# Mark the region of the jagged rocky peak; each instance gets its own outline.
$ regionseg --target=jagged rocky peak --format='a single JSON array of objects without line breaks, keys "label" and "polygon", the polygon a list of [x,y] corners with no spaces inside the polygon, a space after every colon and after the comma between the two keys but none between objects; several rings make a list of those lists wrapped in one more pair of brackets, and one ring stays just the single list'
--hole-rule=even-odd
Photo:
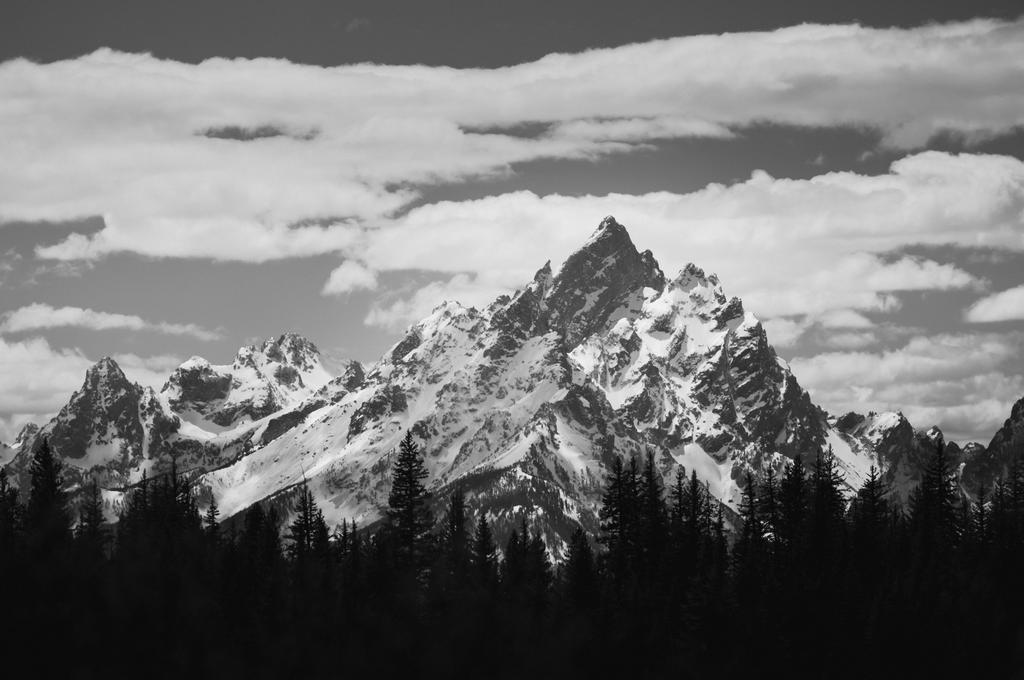
[{"label": "jagged rocky peak", "polygon": [[23,426],[13,443],[13,448],[21,448],[34,439],[40,430],[40,428],[37,424],[29,422]]},{"label": "jagged rocky peak", "polygon": [[624,226],[610,216],[604,219],[587,242],[570,256],[557,271],[553,271],[549,261],[539,270],[530,284],[506,305],[494,311],[493,322],[497,326],[522,337],[536,336],[555,331],[564,337],[568,349],[573,347],[595,332],[604,329],[617,310],[630,309],[638,312],[643,302],[645,289],[664,290],[665,278],[651,251],[638,252]]},{"label": "jagged rocky peak", "polygon": [[108,444],[115,440],[123,440],[137,447],[141,445],[142,435],[142,426],[139,420],[139,405],[143,392],[143,387],[129,381],[115,361],[109,357],[105,357],[88,369],[82,387],[74,393],[68,403],[55,418],[37,432],[36,441],[41,437],[49,437],[52,446],[66,458],[77,459],[86,457],[92,446]]},{"label": "jagged rocky peak", "polygon": [[133,386],[114,359],[108,356],[103,358],[87,370],[85,381],[82,388],[83,391],[98,391],[112,396],[121,390],[129,389]]},{"label": "jagged rocky peak", "polygon": [[586,244],[568,258],[554,277],[545,298],[549,329],[561,331],[569,347],[573,347],[589,335],[605,326],[611,315],[620,308],[642,305],[644,288],[664,289],[665,277],[650,251],[638,252],[624,227],[610,216],[604,219]]},{"label": "jagged rocky peak", "polygon": [[311,342],[302,336],[294,333],[287,333],[282,335],[277,339],[270,338],[263,343],[260,350],[268,359],[293,366],[301,370],[310,370],[315,366],[320,356],[318,348]]}]

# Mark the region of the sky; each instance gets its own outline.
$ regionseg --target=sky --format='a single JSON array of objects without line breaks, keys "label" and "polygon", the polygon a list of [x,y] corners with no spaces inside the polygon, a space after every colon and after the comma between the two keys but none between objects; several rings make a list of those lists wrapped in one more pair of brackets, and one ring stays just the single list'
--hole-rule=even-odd
[{"label": "sky", "polygon": [[109,354],[134,381],[159,389],[175,366],[194,355],[229,364],[239,347],[290,331],[304,335],[326,353],[371,363],[445,298],[480,307],[523,286],[548,259],[556,265],[583,243],[607,214],[626,226],[639,250],[650,249],[670,277],[691,261],[712,273],[764,323],[769,339],[817,404],[832,413],[902,410],[919,430],[937,425],[956,442],[988,441],[1024,392],[1024,23],[1017,2],[785,3],[692,2],[471,2],[292,0],[174,2],[8,0],[0,5],[0,440],[11,441],[25,422],[43,423],[65,404],[91,364]]}]

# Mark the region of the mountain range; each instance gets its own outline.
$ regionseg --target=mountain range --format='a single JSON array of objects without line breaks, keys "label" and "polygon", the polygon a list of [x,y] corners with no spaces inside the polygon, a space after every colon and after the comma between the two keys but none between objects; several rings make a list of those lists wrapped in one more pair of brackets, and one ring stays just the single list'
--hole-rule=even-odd
[{"label": "mountain range", "polygon": [[215,365],[194,356],[175,370],[159,392],[130,382],[113,359],[105,358],[88,370],[83,385],[51,422],[26,426],[15,442],[0,446],[0,461],[24,491],[30,452],[46,438],[66,464],[66,477],[74,490],[94,479],[101,486],[107,518],[115,520],[126,491],[143,477],[167,473],[173,463],[192,480],[204,507],[215,497],[224,518],[234,516],[258,501],[276,503],[287,510],[291,496],[304,483],[312,490],[330,526],[349,520],[373,526],[387,506],[391,467],[399,441],[410,429],[423,452],[435,503],[459,488],[473,513],[486,512],[500,539],[526,515],[558,558],[576,524],[596,533],[603,480],[615,459],[651,454],[667,485],[694,470],[730,515],[736,512],[747,473],[760,480],[770,467],[778,472],[798,454],[808,466],[820,450],[831,450],[851,494],[875,466],[896,504],[904,504],[938,445],[945,445],[965,495],[1003,474],[1024,444],[1024,398],[988,445],[946,443],[937,427],[918,432],[900,412],[832,415],[817,407],[772,346],[761,323],[734,297],[727,297],[718,278],[691,264],[669,279],[650,251],[638,252],[624,227],[608,216],[589,239],[558,268],[545,263],[525,288],[480,310],[447,301],[414,326],[372,366],[325,356],[313,343],[293,333],[240,349],[231,365]]}]

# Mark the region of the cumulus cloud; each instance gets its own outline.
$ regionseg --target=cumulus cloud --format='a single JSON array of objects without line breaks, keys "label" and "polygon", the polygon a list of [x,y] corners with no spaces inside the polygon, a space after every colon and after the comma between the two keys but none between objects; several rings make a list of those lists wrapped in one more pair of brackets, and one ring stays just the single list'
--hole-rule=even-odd
[{"label": "cumulus cloud", "polygon": [[[978,245],[1024,250],[1024,162],[1003,156],[925,152],[896,161],[885,175],[865,176],[850,172],[829,173],[806,180],[776,179],[757,171],[747,181],[727,186],[716,184],[686,195],[661,192],[638,196],[617,194],[575,197],[518,192],[475,200],[424,205],[362,232],[345,251],[374,271],[410,269],[475,275],[469,281],[510,292],[524,284],[546,259],[558,264],[583,243],[604,216],[611,214],[627,227],[639,249],[651,248],[670,276],[691,261],[720,275],[728,294],[741,296],[748,309],[763,318],[786,317],[807,327],[815,323],[864,325],[864,311],[884,313],[899,309],[898,291],[979,289],[986,283],[957,266],[918,257],[889,255],[911,244]],[[794,334],[799,328],[790,324],[784,331]]]},{"label": "cumulus cloud", "polygon": [[58,327],[76,327],[94,330],[124,329],[153,331],[176,335],[187,335],[201,340],[208,341],[220,339],[220,333],[206,330],[194,324],[176,324],[164,322],[148,322],[137,316],[94,311],[95,310],[69,306],[57,308],[41,303],[34,303],[1,315],[0,332],[11,333],[34,331]]},{"label": "cumulus cloud", "polygon": [[338,267],[332,271],[321,292],[324,295],[339,295],[362,289],[372,290],[377,287],[377,274],[355,261],[347,260]]},{"label": "cumulus cloud", "polygon": [[965,318],[968,322],[977,323],[993,322],[1024,319],[1024,284],[986,297],[973,304],[966,312]]},{"label": "cumulus cloud", "polygon": [[[1024,22],[977,21],[906,29],[805,25],[766,32],[684,37],[573,54],[553,54],[531,63],[492,70],[362,64],[323,68],[270,59],[213,59],[193,65],[104,50],[76,59],[46,65],[17,60],[0,65],[0,220],[68,220],[101,214],[106,227],[94,236],[77,235],[39,253],[57,259],[98,258],[109,252],[130,251],[146,255],[260,261],[343,250],[351,246],[352,228],[393,214],[415,197],[415,184],[458,181],[508,171],[511,164],[543,158],[594,158],[644,147],[650,140],[683,136],[727,136],[736,128],[766,122],[805,126],[857,126],[880,130],[887,145],[913,148],[940,130],[979,139],[1024,125]],[[539,124],[543,132],[533,136],[509,133],[523,124]]]},{"label": "cumulus cloud", "polygon": [[943,334],[932,337],[916,336],[897,349],[874,353],[861,351],[829,352],[806,358],[796,358],[789,363],[799,381],[810,393],[815,402],[832,413],[902,410],[914,426],[920,429],[937,425],[951,438],[961,442],[972,440],[986,443],[1009,414],[1012,406],[1024,391],[1024,377],[1008,372],[1014,362],[1019,361],[1024,343],[1024,335],[1015,334]]}]

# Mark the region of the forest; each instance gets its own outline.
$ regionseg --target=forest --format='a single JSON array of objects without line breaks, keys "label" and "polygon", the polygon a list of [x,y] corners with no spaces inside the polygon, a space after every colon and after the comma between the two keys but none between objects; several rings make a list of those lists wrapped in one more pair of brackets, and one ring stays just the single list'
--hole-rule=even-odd
[{"label": "forest", "polygon": [[539,531],[525,517],[500,551],[485,514],[474,520],[462,492],[452,493],[438,518],[429,509],[422,453],[408,434],[395,454],[386,518],[371,532],[347,522],[331,532],[309,489],[301,487],[286,527],[275,508],[252,505],[238,521],[221,523],[215,503],[201,513],[192,487],[178,471],[136,484],[128,494],[117,524],[105,523],[99,489],[94,485],[76,512],[70,507],[60,459],[45,441],[32,455],[30,487],[20,493],[0,470],[0,665],[6,677],[73,672],[76,677],[259,677],[728,678],[780,673],[790,677],[1021,677],[1024,660],[1024,465],[1020,458],[995,486],[964,494],[940,445],[905,509],[892,506],[876,471],[850,499],[828,450],[791,461],[781,474],[746,480],[738,523],[731,523],[694,472],[680,474],[667,489],[651,457],[617,462],[603,484],[600,536],[574,532],[563,560],[554,565]]}]

